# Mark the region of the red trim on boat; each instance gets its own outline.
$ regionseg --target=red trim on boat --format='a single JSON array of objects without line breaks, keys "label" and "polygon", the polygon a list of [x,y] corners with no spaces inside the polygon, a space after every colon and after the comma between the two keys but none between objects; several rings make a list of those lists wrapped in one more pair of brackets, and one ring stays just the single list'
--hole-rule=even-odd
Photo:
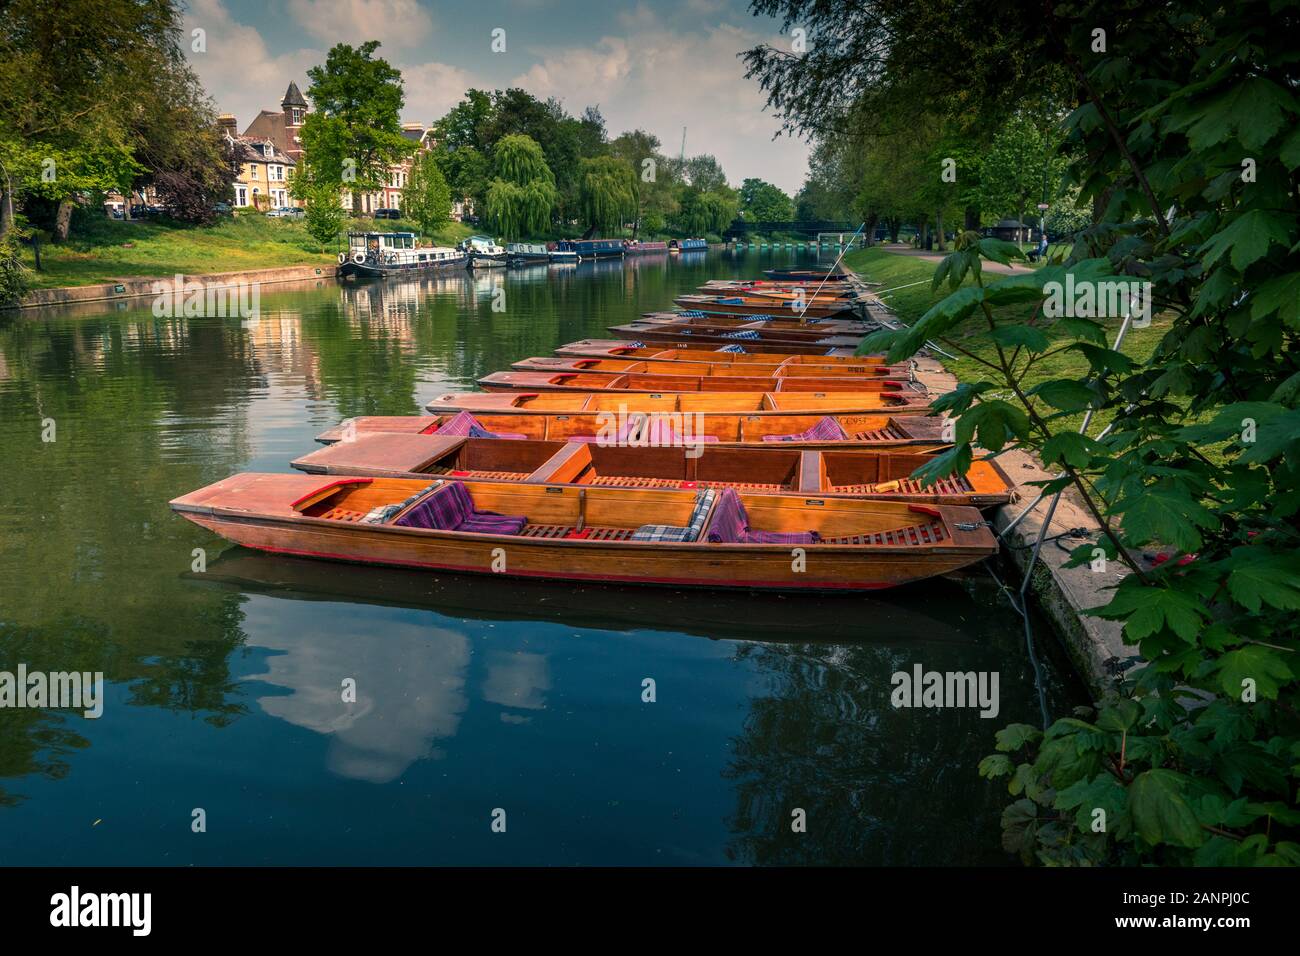
[{"label": "red trim on boat", "polygon": [[333,487],[361,484],[367,484],[372,482],[373,478],[344,478],[326,484],[302,496],[291,503],[291,507],[295,508],[301,503]]},{"label": "red trim on boat", "polygon": [[[664,584],[678,586],[697,586],[704,585],[737,588],[778,588],[794,590],[826,589],[843,590],[869,590],[884,589],[908,582],[886,583],[857,583],[823,582],[795,585],[787,581],[750,581],[740,582],[706,578],[673,578],[567,572],[559,580],[579,579],[599,582]],[[520,576],[558,579],[553,571],[522,571],[494,572],[481,567],[371,558],[363,559],[350,555],[263,546],[246,545],[246,547],[271,553],[319,558],[361,564],[374,564],[426,568],[459,572],[487,574],[498,573],[508,577]]]}]

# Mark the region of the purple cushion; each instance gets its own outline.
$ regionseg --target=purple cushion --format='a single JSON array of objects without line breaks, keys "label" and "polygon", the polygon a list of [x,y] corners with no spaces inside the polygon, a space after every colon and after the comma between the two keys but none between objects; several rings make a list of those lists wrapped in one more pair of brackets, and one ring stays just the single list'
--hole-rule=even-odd
[{"label": "purple cushion", "polygon": [[846,439],[847,435],[836,419],[826,415],[817,424],[803,432],[787,435],[771,435],[763,436],[763,441],[837,441]]},{"label": "purple cushion", "polygon": [[448,531],[458,529],[462,522],[474,512],[472,497],[460,482],[451,482],[426,497],[394,522],[398,526]]},{"label": "purple cushion", "polygon": [[742,543],[767,544],[806,544],[817,543],[822,540],[820,534],[814,531],[806,532],[792,532],[784,533],[760,531],[747,531],[741,538]]},{"label": "purple cushion", "polygon": [[728,488],[721,491],[705,539],[714,543],[779,544],[809,544],[821,542],[821,536],[816,532],[772,532],[751,530],[748,525],[748,515],[735,489]]},{"label": "purple cushion", "polygon": [[455,530],[466,532],[489,534],[514,535],[518,534],[527,522],[527,518],[523,516],[515,516],[500,514],[492,512],[475,512]]},{"label": "purple cushion", "polygon": [[737,543],[747,531],[747,514],[734,488],[727,488],[722,490],[710,521],[705,540],[715,543]]},{"label": "purple cushion", "polygon": [[524,439],[526,435],[513,433],[493,433],[484,428],[471,413],[462,410],[436,430],[436,434],[462,437],[512,439]]}]

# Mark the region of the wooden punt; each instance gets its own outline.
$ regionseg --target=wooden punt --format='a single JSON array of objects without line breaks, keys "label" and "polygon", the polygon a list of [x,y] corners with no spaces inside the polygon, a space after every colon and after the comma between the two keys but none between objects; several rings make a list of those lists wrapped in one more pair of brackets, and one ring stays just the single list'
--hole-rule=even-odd
[{"label": "wooden punt", "polygon": [[[692,437],[708,443],[709,449],[752,446],[767,449],[778,443],[783,448],[832,450],[853,447],[906,448],[919,451],[934,450],[951,443],[944,438],[944,419],[938,417],[866,412],[849,414],[768,416],[736,414],[710,414],[691,422]],[[602,413],[548,415],[505,412],[474,414],[478,425],[493,435],[514,435],[525,439],[567,441],[574,439],[594,440],[618,421],[617,415]],[[435,434],[457,416],[450,413],[435,415],[413,416],[364,416],[348,419],[316,436],[317,441],[326,444],[348,441],[368,433]],[[664,422],[678,434],[684,434],[687,422],[681,412],[645,415],[645,425]],[[825,429],[815,430],[829,419],[845,437],[824,437]]]},{"label": "wooden punt", "polygon": [[852,354],[862,342],[862,334],[812,333],[795,330],[765,329],[757,326],[742,330],[754,333],[743,341],[735,334],[741,330],[667,325],[630,325],[610,327],[608,331],[617,337],[641,343],[660,343],[679,346],[683,343],[698,343],[713,346],[734,344],[795,354],[824,354],[829,350],[846,350]]},{"label": "wooden punt", "polygon": [[467,411],[475,413],[514,411],[535,414],[570,414],[602,412],[665,412],[698,413],[708,417],[713,414],[740,414],[776,417],[790,415],[833,415],[885,410],[920,410],[929,408],[929,396],[906,390],[891,392],[776,392],[640,393],[576,392],[448,393],[436,397],[425,405],[430,412]]},{"label": "wooden punt", "polygon": [[751,369],[749,375],[671,374],[667,371],[638,372],[613,375],[605,373],[531,371],[502,371],[492,373],[477,380],[478,387],[491,392],[536,391],[597,391],[650,393],[665,392],[735,392],[747,391],[802,392],[877,392],[902,391],[906,381],[873,375],[852,375],[788,376],[756,373]]},{"label": "wooden punt", "polygon": [[720,361],[732,363],[751,362],[764,365],[794,362],[879,365],[884,363],[884,355],[856,356],[851,349],[830,349],[815,355],[780,350],[760,351],[746,345],[734,344],[729,348],[740,348],[744,351],[727,351],[712,344],[684,341],[672,347],[655,346],[649,347],[618,339],[585,339],[569,343],[554,350],[558,357],[622,358],[641,361],[676,361],[709,362]]},{"label": "wooden punt", "polygon": [[[556,580],[797,591],[882,589],[957,570],[996,553],[997,543],[975,508],[847,498],[738,494],[750,531],[818,537],[806,543],[709,542],[709,532],[729,525],[724,505],[735,492],[727,488],[714,493],[699,540],[681,542],[629,540],[646,525],[686,526],[697,506],[697,491],[467,481],[460,483],[476,510],[523,519],[519,532],[510,534],[428,529],[399,524],[423,513],[428,494],[452,494],[454,482],[440,482],[430,492],[428,480],[246,473],[238,474],[173,500],[170,506],[183,517],[239,545],[275,553],[381,565]],[[362,520],[393,504],[401,508],[378,524]]]},{"label": "wooden punt", "polygon": [[878,323],[857,319],[809,317],[805,319],[780,313],[758,316],[698,315],[685,312],[670,312],[647,312],[635,319],[631,324],[655,328],[667,326],[700,329],[792,331],[811,335],[840,334],[862,334],[879,328]]},{"label": "wooden punt", "polygon": [[[770,314],[775,307],[772,299],[747,295],[713,296],[701,294],[684,294],[674,299],[675,303],[685,309],[725,315],[737,315]],[[850,311],[854,304],[841,300],[826,302],[810,301],[798,309],[799,314],[811,317],[831,317]],[[793,309],[792,303],[780,305],[781,309]]]},{"label": "wooden punt", "polygon": [[291,466],[307,473],[401,478],[446,477],[473,480],[576,484],[609,487],[671,488],[727,487],[758,494],[782,493],[866,497],[921,503],[990,507],[1011,501],[1011,482],[993,460],[976,460],[965,475],[947,478],[925,488],[910,475],[931,459],[927,452],[865,448],[832,451],[802,450],[780,442],[765,448],[704,445],[698,449],[630,444],[470,438],[434,434],[369,432],[316,450],[294,460]]},{"label": "wooden punt", "polygon": [[696,293],[710,297],[722,296],[726,297],[739,296],[771,302],[783,312],[798,311],[792,302],[809,302],[819,306],[841,306],[849,310],[865,299],[855,292],[826,290],[817,292],[813,286],[805,284],[779,286],[757,287],[743,283],[716,285],[711,282],[697,288]]},{"label": "wooden punt", "polygon": [[763,271],[767,278],[780,281],[805,280],[812,281],[849,282],[853,277],[848,272],[812,269],[784,268],[776,268]]},{"label": "wooden punt", "polygon": [[[910,366],[874,364],[866,362],[816,362],[812,356],[789,357],[778,363],[734,362],[697,362],[688,357],[648,361],[638,360],[583,358],[559,356],[529,358],[513,363],[511,368],[518,371],[563,372],[614,375],[646,372],[659,374],[734,377],[768,376],[775,377],[822,377],[867,376],[878,378],[910,379]],[[717,357],[724,360],[731,353],[723,353]]]}]

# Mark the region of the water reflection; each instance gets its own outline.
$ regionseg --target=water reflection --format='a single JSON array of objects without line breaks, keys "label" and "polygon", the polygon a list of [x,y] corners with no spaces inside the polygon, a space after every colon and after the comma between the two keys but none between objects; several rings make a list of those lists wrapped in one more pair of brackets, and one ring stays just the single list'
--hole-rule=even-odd
[{"label": "water reflection", "polygon": [[[435,741],[455,735],[467,706],[466,677],[471,652],[466,636],[451,630],[394,620],[387,623],[381,635],[366,632],[366,619],[344,604],[317,605],[298,615],[292,633],[281,627],[281,607],[267,600],[252,600],[245,605],[245,629],[251,635],[248,646],[268,652],[265,670],[247,676],[288,692],[262,695],[255,701],[266,714],[331,737],[327,761],[328,770],[345,777],[379,783],[395,780],[416,760],[440,758]],[[355,701],[345,700],[343,681],[354,681]]]},{"label": "water reflection", "polygon": [[[264,287],[260,320],[154,317],[145,300],[0,316],[0,669],[103,671],[112,695],[100,722],[57,712],[0,710],[0,854],[40,862],[42,851],[102,815],[115,818],[91,843],[69,842],[69,862],[428,862],[428,846],[442,847],[441,863],[967,861],[995,849],[999,805],[973,774],[991,723],[958,713],[899,713],[888,707],[888,673],[919,658],[929,667],[1000,668],[1006,720],[1034,716],[1016,620],[979,576],[868,598],[716,594],[445,576],[274,558],[234,549],[168,512],[170,498],[240,470],[285,470],[321,430],[352,414],[414,415],[433,394],[470,388],[478,377],[664,306],[710,277],[748,276],[793,257],[690,254],[347,285],[321,280]],[[229,856],[211,857],[157,825],[200,787],[248,842],[226,841]],[[479,808],[507,794],[533,822],[509,848],[476,842]],[[791,803],[809,810],[809,834],[791,843],[788,816]],[[344,858],[318,858],[319,832],[337,834]],[[658,679],[659,703],[641,702],[644,677]],[[340,681],[357,680],[356,704],[343,703]],[[1075,695],[1053,668],[1053,695]],[[46,421],[56,423],[57,440],[41,441]]]}]

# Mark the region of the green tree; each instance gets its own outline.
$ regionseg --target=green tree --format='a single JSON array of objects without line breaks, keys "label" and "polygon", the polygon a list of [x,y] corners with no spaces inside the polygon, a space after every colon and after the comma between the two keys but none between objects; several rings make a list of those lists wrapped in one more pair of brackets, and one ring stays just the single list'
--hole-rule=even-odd
[{"label": "green tree", "polygon": [[530,136],[513,134],[503,138],[495,145],[493,158],[496,175],[487,191],[486,206],[488,219],[503,235],[513,238],[540,233],[548,226],[557,195],[554,180],[540,147]]},{"label": "green tree", "polygon": [[[806,57],[759,48],[747,62],[791,128],[869,120],[896,94],[925,92],[935,113],[957,122],[976,116],[998,117],[986,128],[1000,130],[1032,92],[1066,107],[1061,150],[1081,203],[1092,203],[1094,224],[1077,236],[1068,258],[1031,272],[995,278],[983,265],[1017,258],[1019,248],[966,231],[936,269],[933,286],[950,292],[908,328],[869,335],[861,347],[899,362],[930,339],[969,358],[984,374],[939,399],[935,408],[955,414],[955,445],[915,474],[924,483],[963,470],[979,445],[991,454],[1019,446],[1060,474],[1045,485],[1047,495],[1070,489],[1102,529],[1072,560],[1118,562],[1126,572],[1095,614],[1122,623],[1124,638],[1142,659],[1094,708],[1003,728],[980,773],[1008,784],[1003,845],[1030,864],[1300,865],[1299,763],[1300,651],[1297,514],[1300,508],[1300,370],[1296,289],[1300,288],[1300,139],[1292,36],[1300,23],[1296,7],[1253,0],[1230,6],[1198,0],[1172,6],[1125,2],[1040,8],[894,0],[757,0],[753,6],[819,37]],[[1063,286],[1102,288],[1121,282],[1140,299],[1083,315],[1060,308]],[[1134,308],[1163,327],[1154,349],[1130,350],[1116,338],[1124,312]],[[1088,373],[1062,376],[1049,358],[1065,351],[1087,358]],[[1088,411],[1112,420],[1105,433],[1078,432],[1078,415]],[[991,343],[988,354],[975,355],[966,346],[977,331]],[[1159,548],[1175,558],[1153,567],[1137,556]],[[936,62],[961,62],[961,70],[935,70]],[[1098,20],[1105,23],[1106,48],[1098,46]]]},{"label": "green tree", "polygon": [[431,155],[425,153],[418,156],[411,171],[407,186],[403,192],[403,209],[407,217],[417,222],[425,234],[434,232],[449,221],[452,200],[450,188],[442,174],[436,161]]},{"label": "green tree", "polygon": [[757,178],[747,178],[741,185],[739,193],[741,215],[747,220],[771,222],[777,221],[784,222],[794,220],[794,204],[790,197],[776,186]]},{"label": "green tree", "polygon": [[611,156],[582,160],[580,179],[580,208],[583,219],[589,227],[608,233],[621,228],[623,224],[636,218],[638,212],[637,179],[632,167],[626,160]]},{"label": "green tree", "polygon": [[294,197],[304,202],[304,224],[309,234],[316,239],[322,250],[329,244],[336,241],[347,217],[341,202],[341,191],[336,185],[322,181],[314,181],[304,178],[295,178],[291,185],[291,191]]},{"label": "green tree", "polygon": [[300,135],[305,161],[297,176],[338,186],[351,192],[353,215],[360,215],[362,194],[380,188],[390,167],[412,153],[415,146],[401,135],[400,112],[404,102],[400,72],[373,55],[380,45],[378,41],[368,41],[357,47],[337,43],[329,52],[324,65],[313,67],[306,72],[312,84],[306,94],[315,107],[306,118]]}]

